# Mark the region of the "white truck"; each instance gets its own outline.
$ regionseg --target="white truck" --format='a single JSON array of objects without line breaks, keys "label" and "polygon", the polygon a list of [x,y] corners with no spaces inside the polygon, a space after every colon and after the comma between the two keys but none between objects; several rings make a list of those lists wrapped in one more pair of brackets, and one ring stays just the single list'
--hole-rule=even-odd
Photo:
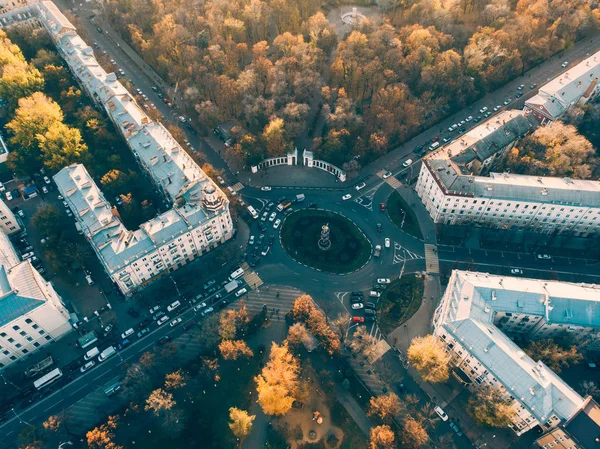
[{"label": "white truck", "polygon": [[98,357],[98,362],[102,362],[115,355],[116,354],[116,350],[113,346],[109,346],[109,347],[102,351]]},{"label": "white truck", "polygon": [[374,257],[379,257],[382,249],[381,245],[376,245],[374,251]]},{"label": "white truck", "polygon": [[300,194],[296,195],[296,202],[299,203],[304,201],[305,199],[305,195],[303,194]]},{"label": "white truck", "polygon": [[238,288],[239,284],[240,283],[236,280],[233,280],[226,284],[225,284],[224,288],[227,293],[230,293]]}]

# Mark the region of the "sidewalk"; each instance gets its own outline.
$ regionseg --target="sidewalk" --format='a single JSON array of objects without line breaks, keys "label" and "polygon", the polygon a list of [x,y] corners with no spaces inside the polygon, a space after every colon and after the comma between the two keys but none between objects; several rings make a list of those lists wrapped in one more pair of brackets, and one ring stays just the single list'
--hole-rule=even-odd
[{"label": "sidewalk", "polygon": [[425,243],[434,245],[437,243],[436,238],[436,231],[435,226],[428,212],[413,188],[404,184],[396,190],[408,205],[410,205],[417,219]]}]

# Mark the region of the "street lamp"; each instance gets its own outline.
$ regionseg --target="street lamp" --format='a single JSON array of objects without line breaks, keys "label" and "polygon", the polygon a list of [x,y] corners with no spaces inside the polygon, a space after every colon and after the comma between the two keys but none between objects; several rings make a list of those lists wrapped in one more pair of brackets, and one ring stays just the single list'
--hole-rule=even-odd
[{"label": "street lamp", "polygon": [[15,415],[15,416],[19,421],[21,424],[25,424],[33,428],[35,428],[35,427],[26,421],[21,419],[21,418],[14,409],[15,408],[11,408],[11,409]]}]

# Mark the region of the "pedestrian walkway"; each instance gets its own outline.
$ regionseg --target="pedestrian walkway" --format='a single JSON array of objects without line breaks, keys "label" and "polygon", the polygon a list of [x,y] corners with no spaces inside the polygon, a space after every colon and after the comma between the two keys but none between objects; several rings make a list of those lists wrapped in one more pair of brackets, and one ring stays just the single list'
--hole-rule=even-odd
[{"label": "pedestrian walkway", "polygon": [[244,185],[240,182],[238,182],[232,186],[232,188],[236,193],[244,188]]},{"label": "pedestrian walkway", "polygon": [[392,188],[396,190],[402,186],[402,184],[396,177],[392,176],[385,180]]},{"label": "pedestrian walkway", "polygon": [[302,294],[299,290],[289,287],[271,285],[267,288],[253,290],[243,297],[243,302],[237,301],[228,307],[232,309],[239,309],[244,303],[250,317],[252,317],[262,312],[265,305],[273,322],[281,321],[281,324],[285,322],[284,317],[286,313],[290,311],[296,298]]},{"label": "pedestrian walkway", "polygon": [[356,357],[351,357],[347,360],[359,379],[363,384],[373,395],[377,396],[385,392],[389,389],[386,385],[375,372],[371,362],[369,361],[367,357],[360,356]]},{"label": "pedestrian walkway", "polygon": [[439,274],[439,263],[437,246],[430,244],[425,244],[425,249],[426,269],[427,273],[435,274]]},{"label": "pedestrian walkway", "polygon": [[246,267],[242,266],[243,270],[244,268],[244,273],[243,277],[246,283],[253,289],[255,289],[263,285],[263,281],[262,280],[255,271],[249,269],[249,267],[245,263]]},{"label": "pedestrian walkway", "polygon": [[414,190],[407,185],[404,185],[396,191],[401,195],[405,202],[412,210],[415,215],[425,243],[434,244],[437,242],[436,237],[435,226],[427,210]]}]

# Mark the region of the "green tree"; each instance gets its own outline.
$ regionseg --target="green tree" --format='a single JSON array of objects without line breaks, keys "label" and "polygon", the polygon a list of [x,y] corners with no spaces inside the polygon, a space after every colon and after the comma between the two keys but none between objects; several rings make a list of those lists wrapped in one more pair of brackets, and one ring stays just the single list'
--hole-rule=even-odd
[{"label": "green tree", "polygon": [[239,448],[241,448],[244,440],[251,432],[253,422],[256,416],[255,415],[251,415],[247,412],[234,407],[229,409],[230,415],[230,421],[229,426],[231,430],[234,435],[239,441]]},{"label": "green tree", "polygon": [[504,398],[497,389],[489,387],[482,387],[469,398],[467,411],[476,419],[478,424],[494,427],[505,427],[512,423],[513,419],[516,415],[516,411],[512,406],[510,401]]},{"label": "green tree", "polygon": [[32,217],[32,222],[36,227],[42,236],[46,238],[58,238],[62,232],[63,226],[63,216],[57,208],[51,205],[44,206],[40,206],[35,212]]},{"label": "green tree", "polygon": [[8,164],[12,170],[21,175],[26,175],[39,169],[42,164],[38,136],[46,134],[54,125],[62,124],[63,114],[58,104],[40,92],[36,92],[29,97],[21,98],[14,117],[5,127],[13,134],[9,141],[13,149],[8,156]]},{"label": "green tree", "polygon": [[83,141],[80,133],[78,129],[72,128],[62,123],[55,123],[43,134],[39,134],[37,137],[45,166],[52,171],[58,171],[64,167],[74,163],[82,163],[87,161],[88,157],[88,151],[87,146]]},{"label": "green tree", "polygon": [[285,139],[284,121],[280,118],[273,118],[265,128],[262,136],[265,142],[268,155],[271,157],[284,155],[287,149],[287,143]]},{"label": "green tree", "polygon": [[418,371],[425,381],[430,382],[445,382],[449,377],[449,363],[450,359],[444,348],[442,343],[436,336],[430,335],[422,337],[417,337],[412,340],[407,355],[410,362]]}]

